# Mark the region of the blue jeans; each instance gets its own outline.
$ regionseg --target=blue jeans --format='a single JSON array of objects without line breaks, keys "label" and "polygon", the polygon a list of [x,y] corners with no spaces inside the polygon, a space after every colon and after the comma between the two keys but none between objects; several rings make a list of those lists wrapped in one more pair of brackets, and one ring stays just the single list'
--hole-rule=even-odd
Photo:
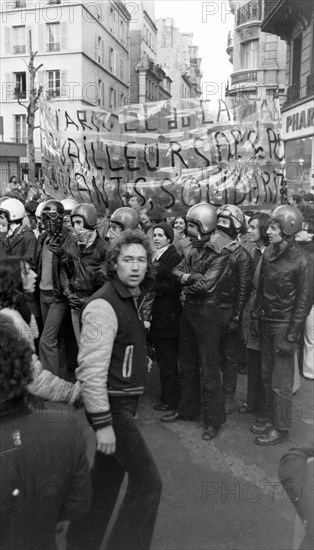
[{"label": "blue jeans", "polygon": [[96,451],[91,473],[93,490],[93,497],[90,513],[87,519],[71,523],[68,534],[68,550],[98,550],[102,541],[119,494],[125,474],[128,473],[128,483],[126,493],[121,505],[106,547],[107,550],[148,550],[152,537],[162,489],[161,479],[155,462],[137,426],[134,416],[137,410],[138,397],[110,397],[110,404],[116,438],[116,452],[112,455],[104,455],[101,451]]},{"label": "blue jeans", "polygon": [[42,317],[44,325],[39,344],[39,357],[44,368],[50,371],[54,374],[59,374],[60,370],[59,359],[58,338],[61,326],[66,316],[69,307],[67,301],[55,300],[52,292],[40,291],[40,304]]},{"label": "blue jeans", "polygon": [[287,430],[291,427],[292,409],[292,397],[294,378],[294,354],[288,355],[280,355],[275,351],[278,340],[282,338],[286,331],[288,325],[283,323],[261,322],[261,346],[262,368],[262,380],[265,391],[265,407],[267,415],[267,420],[278,429]]}]

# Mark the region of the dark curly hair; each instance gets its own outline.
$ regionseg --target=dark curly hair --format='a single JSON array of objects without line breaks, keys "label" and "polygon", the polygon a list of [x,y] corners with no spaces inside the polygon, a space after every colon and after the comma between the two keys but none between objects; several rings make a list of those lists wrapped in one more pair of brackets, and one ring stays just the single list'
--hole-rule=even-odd
[{"label": "dark curly hair", "polygon": [[10,317],[0,312],[0,401],[4,402],[27,394],[26,387],[32,380],[32,371],[31,366],[32,354],[32,350],[29,344],[20,335],[16,327]]},{"label": "dark curly hair", "polygon": [[21,271],[26,268],[26,262],[23,258],[13,256],[0,261],[0,309],[7,307],[11,307],[16,308],[17,294],[16,290],[21,293],[23,292],[23,285]]},{"label": "dark curly hair", "polygon": [[140,230],[132,230],[128,229],[123,231],[120,236],[115,239],[111,244],[109,248],[106,263],[106,273],[109,278],[113,278],[116,273],[116,264],[122,248],[131,244],[138,244],[142,245],[145,249],[147,254],[147,275],[151,277],[153,272],[152,263],[152,253],[153,255],[150,239]]}]

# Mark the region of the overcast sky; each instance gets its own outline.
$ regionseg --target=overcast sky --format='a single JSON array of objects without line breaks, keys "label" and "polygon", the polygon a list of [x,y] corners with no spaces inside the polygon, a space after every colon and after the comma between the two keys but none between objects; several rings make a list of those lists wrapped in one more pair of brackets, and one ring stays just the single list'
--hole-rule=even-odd
[{"label": "overcast sky", "polygon": [[221,84],[226,82],[232,71],[232,67],[226,52],[228,31],[233,29],[234,20],[234,16],[230,14],[228,1],[218,0],[214,1],[194,0],[155,0],[155,13],[156,19],[162,17],[171,17],[175,19],[175,24],[182,32],[193,32],[194,36],[194,44],[200,46],[199,55],[202,59],[201,67],[203,75],[203,95],[205,95],[205,83],[217,83],[212,85],[208,84],[207,89],[210,95],[216,90],[221,89]]}]

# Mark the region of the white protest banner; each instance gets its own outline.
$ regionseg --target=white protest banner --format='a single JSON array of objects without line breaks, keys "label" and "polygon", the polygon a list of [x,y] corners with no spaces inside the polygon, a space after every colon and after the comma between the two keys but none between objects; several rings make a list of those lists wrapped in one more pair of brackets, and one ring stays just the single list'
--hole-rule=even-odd
[{"label": "white protest banner", "polygon": [[59,102],[57,111],[52,103],[41,101],[40,111],[44,175],[46,192],[60,200],[70,195],[80,202],[92,202],[100,213],[123,206],[123,196],[126,191],[139,197],[141,205],[159,212],[163,217],[184,214],[190,206],[204,200],[214,205],[229,203],[239,205],[276,204],[280,198],[280,189],[284,182],[283,171],[284,154],[278,113],[275,104],[264,101],[250,102],[226,97],[226,101],[190,99],[176,101],[164,101],[125,106],[119,111],[119,133],[111,133],[111,114],[99,108],[83,108],[76,111],[70,103],[63,111]]}]

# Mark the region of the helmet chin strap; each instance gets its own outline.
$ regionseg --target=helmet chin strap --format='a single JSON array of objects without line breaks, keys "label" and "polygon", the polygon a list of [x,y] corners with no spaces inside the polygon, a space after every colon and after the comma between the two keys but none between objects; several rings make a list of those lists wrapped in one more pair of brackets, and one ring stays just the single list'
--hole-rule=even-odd
[{"label": "helmet chin strap", "polygon": [[192,232],[188,232],[189,237],[192,244],[194,248],[200,249],[201,248],[210,240],[211,234],[211,233],[204,234],[200,234],[198,235]]}]

